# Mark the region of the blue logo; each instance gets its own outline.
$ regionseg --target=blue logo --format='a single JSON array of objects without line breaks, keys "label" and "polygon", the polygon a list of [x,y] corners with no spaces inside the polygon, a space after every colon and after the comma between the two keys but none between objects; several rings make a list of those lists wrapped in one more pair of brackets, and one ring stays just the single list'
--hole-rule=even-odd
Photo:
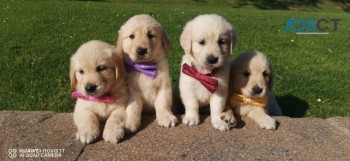
[{"label": "blue logo", "polygon": [[300,18],[289,18],[286,23],[284,30],[286,32],[292,31],[296,33],[297,34],[329,34],[329,30],[337,31],[337,28],[338,22],[342,21],[339,19],[329,19],[321,18],[317,20],[312,18],[309,18],[305,20]]}]

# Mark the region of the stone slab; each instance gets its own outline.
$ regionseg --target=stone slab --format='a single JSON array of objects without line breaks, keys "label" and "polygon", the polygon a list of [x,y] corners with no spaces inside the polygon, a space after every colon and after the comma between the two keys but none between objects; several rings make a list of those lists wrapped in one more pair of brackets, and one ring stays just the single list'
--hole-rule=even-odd
[{"label": "stone slab", "polygon": [[[327,119],[309,118],[274,117],[279,122],[279,126],[277,130],[267,130],[259,129],[257,125],[248,118],[242,118],[237,128],[227,132],[222,132],[214,129],[211,124],[209,116],[201,116],[202,123],[199,126],[191,127],[181,124],[174,128],[168,128],[159,127],[156,122],[154,116],[143,116],[143,123],[140,131],[134,134],[128,134],[121,143],[115,144],[106,142],[101,139],[92,144],[84,145],[75,140],[75,135],[76,129],[74,125],[71,113],[35,112],[0,111],[0,132],[1,160],[110,160],[206,160],[350,160],[350,118],[340,117],[335,117]],[[53,158],[41,157],[21,158],[17,150],[17,157],[10,158],[8,149],[64,149],[60,157]]]}]

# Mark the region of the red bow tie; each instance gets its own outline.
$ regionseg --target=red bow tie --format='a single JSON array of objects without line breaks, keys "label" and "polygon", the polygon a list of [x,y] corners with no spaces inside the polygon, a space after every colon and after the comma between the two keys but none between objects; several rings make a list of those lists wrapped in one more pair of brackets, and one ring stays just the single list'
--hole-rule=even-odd
[{"label": "red bow tie", "polygon": [[199,72],[198,72],[196,68],[185,63],[186,64],[183,64],[182,72],[185,74],[190,76],[196,79],[212,93],[216,92],[215,91],[218,87],[218,80],[215,79],[210,77],[213,73],[208,74],[206,75]]}]

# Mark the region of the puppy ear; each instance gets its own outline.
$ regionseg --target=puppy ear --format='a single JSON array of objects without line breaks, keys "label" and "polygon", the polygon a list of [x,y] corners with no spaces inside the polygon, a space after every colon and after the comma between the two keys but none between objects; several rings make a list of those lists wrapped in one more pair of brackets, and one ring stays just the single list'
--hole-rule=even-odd
[{"label": "puppy ear", "polygon": [[273,68],[271,63],[270,64],[270,61],[268,65],[270,69],[269,80],[268,85],[270,92],[272,90],[273,84],[274,83],[273,76]]},{"label": "puppy ear", "polygon": [[167,53],[168,53],[170,49],[170,42],[165,32],[162,30],[161,32],[162,42],[162,46],[166,54]]},{"label": "puppy ear", "polygon": [[186,54],[192,54],[192,40],[190,34],[190,32],[188,28],[190,27],[186,26],[185,27],[180,37],[180,44],[181,46],[184,50]]},{"label": "puppy ear", "polygon": [[122,52],[120,53],[124,53],[123,46],[122,48],[123,41],[123,37],[122,30],[121,28],[118,32],[118,37],[116,49],[118,52],[118,53]]},{"label": "puppy ear", "polygon": [[231,36],[231,41],[230,50],[230,54],[233,55],[233,51],[236,45],[237,37],[236,39],[236,34],[234,29],[233,28],[230,32]]},{"label": "puppy ear", "polygon": [[73,63],[73,61],[71,58],[70,69],[70,82],[71,80],[70,85],[72,90],[74,90],[75,89],[77,84],[77,80],[75,75],[75,71]]},{"label": "puppy ear", "polygon": [[123,54],[117,49],[115,50],[114,50],[113,54],[115,66],[116,74],[116,82],[119,84],[124,81],[124,79],[126,75],[126,70],[124,64],[123,58]]}]

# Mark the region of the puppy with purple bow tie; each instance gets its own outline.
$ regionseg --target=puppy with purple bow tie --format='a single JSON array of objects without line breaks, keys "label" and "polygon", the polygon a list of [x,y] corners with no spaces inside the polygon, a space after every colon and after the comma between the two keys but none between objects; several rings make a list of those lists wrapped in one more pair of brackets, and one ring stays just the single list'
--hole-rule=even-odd
[{"label": "puppy with purple bow tie", "polygon": [[172,103],[172,88],[169,73],[168,60],[167,62],[166,53],[168,52],[170,43],[160,24],[153,18],[147,15],[136,15],[128,20],[120,29],[117,45],[117,49],[123,53],[124,53],[124,61],[127,71],[128,69],[127,80],[129,85],[130,95],[127,111],[126,127],[129,131],[134,132],[141,126],[141,115],[142,111],[155,111],[158,124],[164,127],[173,127],[177,124],[177,119],[171,111]]}]

